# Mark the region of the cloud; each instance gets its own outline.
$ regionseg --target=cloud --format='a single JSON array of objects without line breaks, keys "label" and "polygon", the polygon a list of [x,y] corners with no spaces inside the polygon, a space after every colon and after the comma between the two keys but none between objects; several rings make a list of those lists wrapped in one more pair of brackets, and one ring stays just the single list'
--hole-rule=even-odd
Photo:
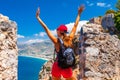
[{"label": "cloud", "polygon": [[89,5],[87,6],[93,6],[94,4],[95,3],[91,3],[88,1],[85,2]]},{"label": "cloud", "polygon": [[[80,27],[84,25],[85,24],[87,24],[85,23],[89,21],[85,20],[83,21],[79,21],[78,28],[77,26],[77,31],[76,31],[77,33],[80,29]],[[74,25],[74,23],[68,23],[70,24],[66,24],[66,25],[68,29],[68,33],[69,31],[69,34],[72,29]],[[46,37],[47,36],[46,32],[40,32],[39,34],[35,34],[36,37]],[[56,30],[55,28],[54,30],[50,30],[53,35],[56,36],[57,35]]]},{"label": "cloud", "polygon": [[22,35],[18,34],[17,37],[18,38],[26,38]]},{"label": "cloud", "polygon": [[55,28],[55,30],[51,30],[52,34],[56,36],[57,35],[56,30]]},{"label": "cloud", "polygon": [[39,35],[41,37],[43,37],[47,34],[44,32],[40,32]]},{"label": "cloud", "polygon": [[103,3],[99,2],[98,4],[97,2],[97,6],[103,7],[107,4]]},{"label": "cloud", "polygon": [[95,3],[91,3],[87,6],[93,6],[94,4]]},{"label": "cloud", "polygon": [[38,36],[38,34],[34,34],[34,36]]},{"label": "cloud", "polygon": [[25,42],[25,43],[29,44],[34,43],[41,42],[45,41],[42,39],[31,39]]},{"label": "cloud", "polygon": [[[79,32],[81,27],[89,21],[84,20],[86,21],[80,21],[77,28],[76,33]],[[68,29],[69,34],[70,33],[74,25],[74,23],[68,23],[70,24],[66,24],[66,25]]]},{"label": "cloud", "polygon": [[[79,21],[79,22],[76,32],[78,32],[80,30],[81,26],[82,26],[88,22],[89,21],[85,20],[83,21]],[[68,29],[68,33],[69,31],[69,34],[72,29],[74,25],[74,23],[68,23],[70,24],[66,24],[66,25]],[[53,35],[56,36],[57,35],[56,30],[55,28],[54,30],[50,30]],[[44,33],[44,36],[48,34],[45,34],[45,32],[40,32],[42,35],[40,36],[43,36]],[[37,34],[36,34],[37,36],[39,35]]]},{"label": "cloud", "polygon": [[45,37],[47,34],[45,32],[41,32],[37,34],[34,34],[34,36],[39,37]]},{"label": "cloud", "polygon": [[111,4],[107,4],[106,7],[111,7]]},{"label": "cloud", "polygon": [[[34,36],[25,37],[24,39],[24,36],[20,35],[17,36],[20,38],[18,42],[19,44],[23,43],[21,44],[29,44],[38,42],[42,42],[46,40],[50,40],[49,39],[46,33],[46,32],[39,32],[38,34],[34,34]],[[83,26],[85,24],[87,24],[85,23],[89,21],[80,21],[77,28],[76,33],[79,31],[80,31],[81,26]],[[68,23],[70,24],[66,24],[66,25],[68,29],[69,34],[70,33],[74,25],[74,23]],[[51,29],[51,33],[55,36],[57,35],[56,30],[56,29],[52,30]]]},{"label": "cloud", "polygon": [[111,4],[108,4],[103,2],[99,2],[95,3],[88,1],[86,1],[87,5],[90,6],[94,6],[92,5],[96,4],[96,6],[103,7],[111,7]]},{"label": "cloud", "polygon": [[101,3],[103,2],[99,2],[98,1],[97,6],[102,7],[111,7],[111,4]]},{"label": "cloud", "polygon": [[[39,37],[43,37],[47,36],[46,32],[41,32],[38,34],[34,34],[34,36]],[[56,36],[56,29],[54,30],[50,30],[52,34]]]}]

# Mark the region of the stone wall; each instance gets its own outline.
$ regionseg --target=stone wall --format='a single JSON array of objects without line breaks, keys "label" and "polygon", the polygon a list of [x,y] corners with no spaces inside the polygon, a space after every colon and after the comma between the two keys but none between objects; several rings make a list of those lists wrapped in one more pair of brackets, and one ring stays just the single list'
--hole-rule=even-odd
[{"label": "stone wall", "polygon": [[0,80],[17,80],[17,69],[18,65],[17,67],[18,61],[18,57],[17,59],[18,51],[16,43],[17,45],[17,30],[16,25],[17,27],[16,23],[10,20],[9,19],[8,17],[4,16],[1,14],[0,15]]}]

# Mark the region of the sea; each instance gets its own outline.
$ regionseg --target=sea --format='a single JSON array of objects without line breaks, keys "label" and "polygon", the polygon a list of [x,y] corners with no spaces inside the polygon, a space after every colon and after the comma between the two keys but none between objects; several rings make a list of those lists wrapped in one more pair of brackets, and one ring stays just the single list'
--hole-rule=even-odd
[{"label": "sea", "polygon": [[47,60],[42,59],[38,58],[30,57],[22,56],[18,56],[18,80],[38,80],[39,78],[39,73],[42,68],[43,65]]}]

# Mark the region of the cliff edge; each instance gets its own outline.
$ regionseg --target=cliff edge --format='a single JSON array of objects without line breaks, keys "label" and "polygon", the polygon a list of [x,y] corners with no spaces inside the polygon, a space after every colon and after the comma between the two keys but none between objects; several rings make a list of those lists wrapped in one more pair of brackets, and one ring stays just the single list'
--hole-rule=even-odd
[{"label": "cliff edge", "polygon": [[[86,56],[85,63],[85,79],[83,80],[120,80],[120,40],[119,40],[117,35],[114,34],[114,31],[112,31],[112,35],[110,31],[106,32],[103,27],[100,22],[93,21],[86,24],[83,26],[83,30],[85,34],[86,32],[85,49],[85,58]],[[50,72],[51,72],[51,68],[53,61],[51,60],[47,62],[46,62],[41,71],[40,72],[39,76],[39,80],[52,80]],[[74,69],[73,70],[73,76],[78,77],[79,73],[79,66],[78,66]],[[99,20],[101,19],[96,19]],[[110,27],[109,29],[111,30]],[[62,80],[64,80],[63,78]]]},{"label": "cliff edge", "polygon": [[10,20],[9,19],[7,16],[2,16],[4,15],[0,14],[0,80],[17,80],[17,64],[18,60],[17,58],[18,54],[17,43],[17,26],[16,28],[17,24],[16,23]]}]

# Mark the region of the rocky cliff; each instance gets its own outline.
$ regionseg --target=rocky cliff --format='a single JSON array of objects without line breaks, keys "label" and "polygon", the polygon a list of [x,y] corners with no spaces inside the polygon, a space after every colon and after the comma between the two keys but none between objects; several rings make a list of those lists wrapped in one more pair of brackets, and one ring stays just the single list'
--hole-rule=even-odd
[{"label": "rocky cliff", "polygon": [[114,14],[107,14],[103,16],[101,20],[101,24],[104,29],[105,30],[109,32],[110,34],[114,34],[116,30],[115,26],[114,25]]},{"label": "rocky cliff", "polygon": [[[118,35],[107,33],[105,32],[102,25],[94,23],[91,23],[84,25],[83,28],[84,33],[86,33],[85,48],[85,58],[86,56],[85,63],[85,80],[120,80],[120,41],[117,36]],[[39,76],[39,80],[51,80],[51,74],[50,74],[52,63],[53,61],[51,60],[46,63],[45,64],[40,72]],[[78,66],[74,69],[73,70],[74,75],[73,73],[73,75],[76,77],[78,76],[80,72],[79,73],[79,68]],[[63,78],[62,80],[64,80]]]},{"label": "rocky cliff", "polygon": [[4,16],[1,14],[0,15],[0,80],[17,80],[17,61],[18,63],[17,59],[18,51],[16,43],[17,45],[17,32],[16,25],[17,27],[16,23],[10,20],[9,19],[8,17]]},{"label": "rocky cliff", "polygon": [[[102,26],[101,25],[91,24],[87,24],[83,26],[84,30],[84,32],[86,32],[87,36],[86,34],[87,40],[85,41],[85,45],[86,44],[90,46],[85,47],[86,53],[85,51],[86,57],[86,68],[89,70],[85,71],[85,76],[87,80],[113,80],[111,79],[119,80],[120,78],[120,57],[119,59],[120,55],[120,41],[116,35],[110,35],[110,33],[104,33],[104,30],[102,30]],[[114,79],[117,78],[118,78],[119,76],[119,79]]]}]

